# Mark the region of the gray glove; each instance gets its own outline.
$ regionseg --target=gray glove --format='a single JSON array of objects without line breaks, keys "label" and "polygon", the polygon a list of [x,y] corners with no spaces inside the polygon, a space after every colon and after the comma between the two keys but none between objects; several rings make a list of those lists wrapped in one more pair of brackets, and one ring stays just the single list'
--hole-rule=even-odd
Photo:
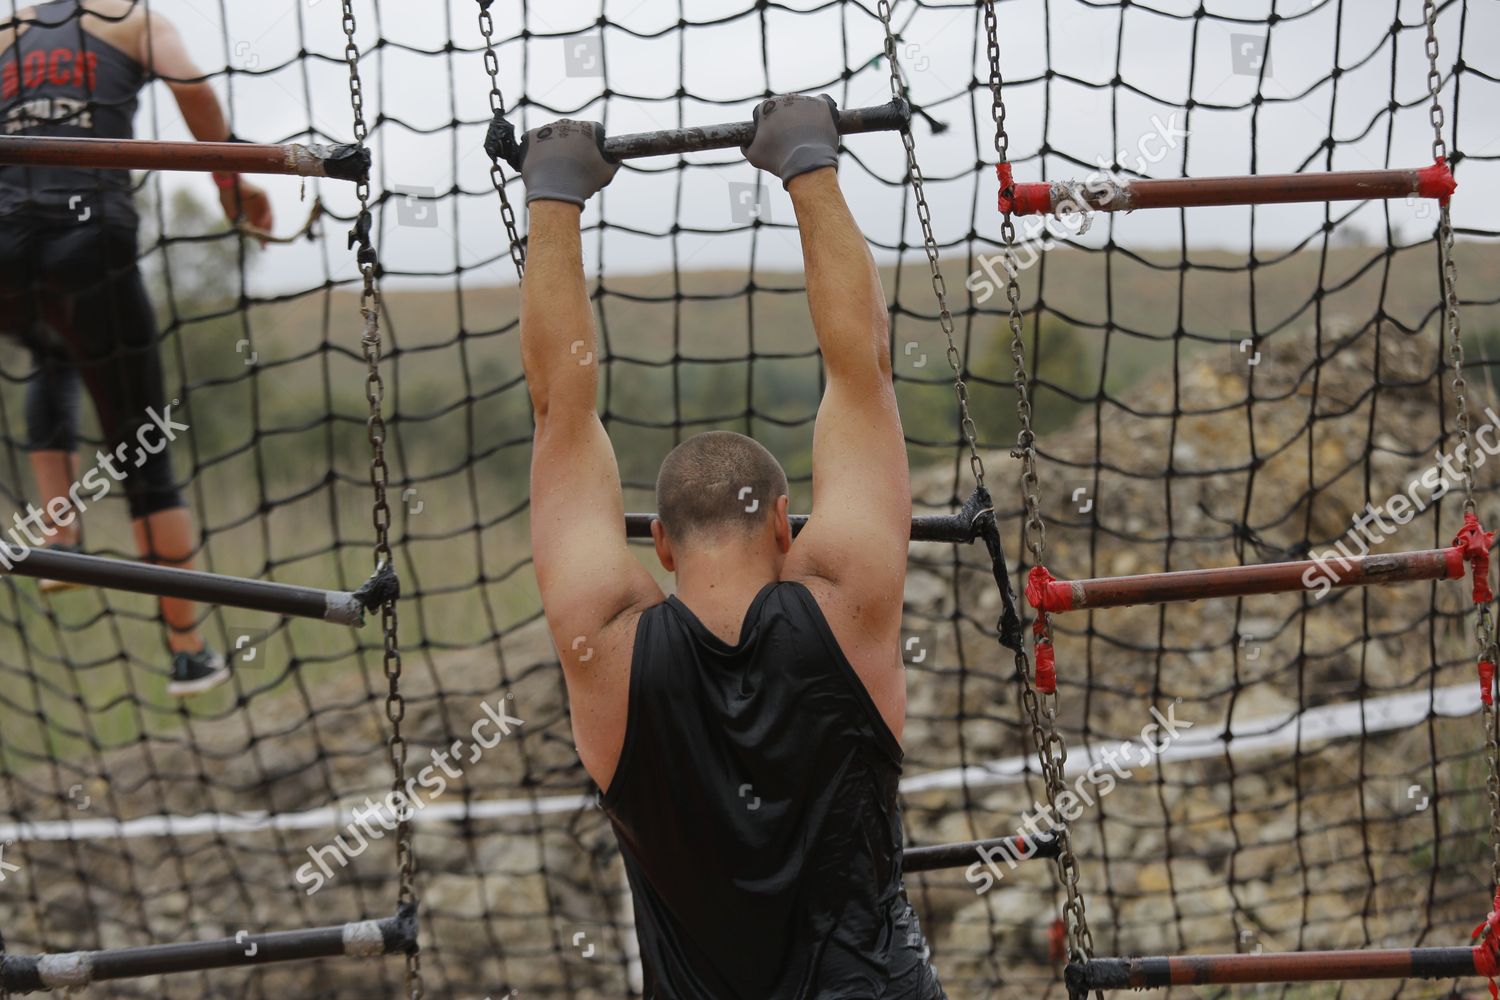
[{"label": "gray glove", "polygon": [[540,199],[565,201],[582,207],[589,198],[608,184],[619,170],[619,163],[608,158],[604,152],[604,130],[601,124],[563,119],[550,125],[527,132],[523,138],[519,155],[527,203]]},{"label": "gray glove", "polygon": [[820,168],[837,166],[840,137],[837,124],[837,105],[833,98],[823,95],[817,98],[792,95],[765,100],[755,110],[756,134],[750,145],[742,149],[751,165],[775,174],[786,184],[795,177]]}]

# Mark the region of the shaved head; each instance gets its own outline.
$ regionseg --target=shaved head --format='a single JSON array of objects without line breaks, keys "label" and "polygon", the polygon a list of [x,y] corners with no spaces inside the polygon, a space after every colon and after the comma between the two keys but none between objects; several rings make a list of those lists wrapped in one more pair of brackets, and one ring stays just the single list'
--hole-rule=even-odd
[{"label": "shaved head", "polygon": [[767,449],[749,437],[732,432],[716,431],[696,435],[674,448],[662,463],[656,486],[658,515],[668,536],[680,544],[727,535],[749,538],[764,526],[778,499],[788,493],[788,479],[779,462]]}]

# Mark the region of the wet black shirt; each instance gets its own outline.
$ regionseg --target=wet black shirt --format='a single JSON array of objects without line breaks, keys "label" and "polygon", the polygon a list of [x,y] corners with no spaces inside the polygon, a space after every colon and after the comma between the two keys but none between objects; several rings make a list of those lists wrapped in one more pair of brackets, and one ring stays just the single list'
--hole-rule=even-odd
[{"label": "wet black shirt", "polygon": [[622,756],[603,804],[614,825],[631,885],[648,998],[670,1000],[941,1000],[943,992],[926,958],[926,944],[902,885],[902,827],[897,797],[902,751],[837,642],[811,593],[801,583],[785,582],[765,586],[750,606],[738,642],[731,646],[713,634],[674,596],[641,616],[633,652],[628,723]]}]

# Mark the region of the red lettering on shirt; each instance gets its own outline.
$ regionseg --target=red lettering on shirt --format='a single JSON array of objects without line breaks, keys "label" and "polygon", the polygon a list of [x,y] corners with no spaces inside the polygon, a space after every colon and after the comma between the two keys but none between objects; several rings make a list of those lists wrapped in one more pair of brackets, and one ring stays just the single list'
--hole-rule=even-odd
[{"label": "red lettering on shirt", "polygon": [[0,70],[0,99],[9,100],[16,97],[23,88],[34,89],[48,83],[58,86],[73,86],[93,91],[97,82],[98,53],[65,48],[56,48],[51,50],[31,52],[22,60],[0,56],[5,61]]}]

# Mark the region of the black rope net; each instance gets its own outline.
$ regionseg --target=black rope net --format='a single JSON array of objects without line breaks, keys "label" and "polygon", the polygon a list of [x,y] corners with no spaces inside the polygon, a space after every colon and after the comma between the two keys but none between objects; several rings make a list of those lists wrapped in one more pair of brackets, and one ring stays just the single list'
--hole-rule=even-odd
[{"label": "black rope net", "polygon": [[[489,92],[475,2],[361,4],[359,37],[383,276],[387,445],[402,605],[406,717],[427,990],[435,996],[622,996],[637,988],[628,894],[608,827],[574,751],[557,657],[543,625],[528,554],[529,405],[519,365],[516,282],[483,147]],[[1462,944],[1487,907],[1488,822],[1466,582],[1124,609],[1054,619],[1069,781],[1081,798],[1072,826],[1096,945],[1105,955]],[[1124,213],[1023,225],[1021,286],[1053,573],[1076,578],[1303,558],[1333,548],[1371,504],[1391,527],[1374,552],[1445,546],[1462,518],[1429,472],[1453,446],[1431,201]],[[206,609],[205,631],[235,658],[232,685],[188,702],[164,694],[163,629],[151,599],[94,591],[47,597],[13,577],[0,596],[0,930],[11,954],[110,948],[391,916],[398,888],[392,833],[376,806],[390,787],[380,635]],[[140,247],[162,323],[161,351],[189,433],[174,449],[177,472],[201,529],[200,569],[350,590],[368,575],[371,540],[358,269],[343,237],[359,206],[333,182],[267,181],[288,230],[317,196],[328,212],[306,241],[260,253],[218,223],[205,179],[138,174],[146,224]],[[1312,0],[1254,5],[1020,0],[999,5],[1011,149],[1018,179],[1206,175],[1426,166],[1430,145],[1420,4]],[[601,329],[602,411],[620,456],[629,510],[649,511],[658,461],[687,434],[722,427],[755,435],[787,464],[794,510],[808,509],[811,427],[821,383],[786,196],[730,152],[633,161],[585,215],[585,251]],[[500,87],[523,128],[566,114],[602,120],[615,133],[747,119],[754,100],[777,91],[829,92],[846,108],[888,99],[883,33],[872,3],[532,3],[493,3]],[[983,547],[917,544],[908,583],[905,827],[912,847],[1016,834],[1044,799],[1008,653],[994,643],[1000,600]],[[973,411],[1016,581],[1025,571],[1012,447],[1016,425],[979,5],[923,2],[892,5]],[[883,134],[849,137],[841,179],[885,271],[897,379],[920,514],[953,512],[973,489],[900,142]],[[261,141],[349,141],[348,85],[337,13],[315,4],[198,6],[156,0],[211,72],[240,136]],[[1439,18],[1474,423],[1496,423],[1491,359],[1500,341],[1497,75],[1495,7],[1449,0]],[[952,996],[1062,996],[1056,877],[1046,862],[988,865],[907,878],[942,977]],[[114,983],[99,996],[352,997],[400,990],[399,963],[325,962]],[[28,355],[6,344],[0,405],[6,489],[18,511],[34,495],[22,449]],[[87,551],[133,556],[124,503],[110,496],[87,514]],[[144,95],[139,135],[183,136],[165,88]],[[1277,996],[1447,996],[1454,985],[1410,982]],[[1184,723],[1160,757],[1139,745],[1157,715]],[[1478,470],[1480,516],[1497,521],[1491,464]]]}]

